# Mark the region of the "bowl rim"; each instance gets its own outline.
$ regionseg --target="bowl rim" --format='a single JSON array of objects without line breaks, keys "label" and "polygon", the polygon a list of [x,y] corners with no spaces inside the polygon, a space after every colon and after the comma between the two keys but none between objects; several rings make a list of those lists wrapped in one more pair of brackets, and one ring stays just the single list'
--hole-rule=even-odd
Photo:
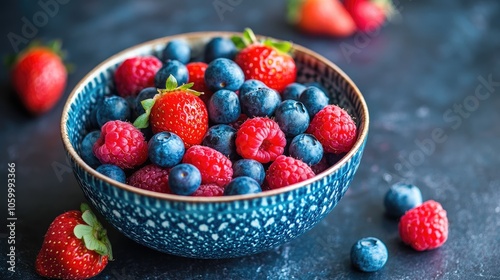
[{"label": "bowl rim", "polygon": [[[241,35],[242,32],[214,31],[208,32],[191,32],[162,37],[144,42],[127,48],[109,57],[89,71],[74,87],[66,99],[62,113],[60,125],[63,144],[68,154],[73,160],[77,164],[87,172],[110,185],[135,194],[152,198],[173,202],[206,203],[220,203],[269,197],[289,192],[304,187],[333,173],[353,157],[356,152],[361,148],[367,137],[369,126],[369,114],[367,105],[365,100],[359,89],[349,76],[335,64],[321,55],[300,45],[293,43],[292,52],[297,51],[313,57],[328,67],[333,68],[353,89],[361,105],[361,111],[362,111],[359,130],[357,139],[351,150],[344,155],[338,162],[319,174],[309,179],[285,187],[253,194],[212,197],[202,197],[186,196],[162,193],[141,189],[112,179],[98,172],[87,164],[78,154],[75,149],[71,144],[66,126],[71,105],[75,100],[78,94],[89,81],[98,75],[102,70],[110,67],[123,60],[135,50],[150,46],[154,46],[165,44],[169,41],[176,39],[199,39],[205,37],[209,38],[216,37],[229,37],[235,35]],[[257,35],[258,38],[268,38],[276,40],[281,40],[267,36]]]}]

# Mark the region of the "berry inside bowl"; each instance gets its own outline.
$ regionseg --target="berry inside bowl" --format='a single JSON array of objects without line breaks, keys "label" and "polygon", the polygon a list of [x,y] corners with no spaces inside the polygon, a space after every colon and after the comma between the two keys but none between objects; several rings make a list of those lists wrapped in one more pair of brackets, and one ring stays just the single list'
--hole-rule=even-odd
[{"label": "berry inside bowl", "polygon": [[[89,73],[76,85],[65,104],[61,120],[62,140],[77,180],[86,198],[116,229],[136,242],[165,253],[194,258],[224,258],[244,256],[268,250],[292,240],[309,230],[333,209],[346,192],[360,163],[368,131],[369,118],[367,106],[361,93],[352,81],[335,65],[323,57],[301,46],[294,45],[291,51],[297,69],[296,82],[304,84],[313,83],[325,90],[330,103],[344,109],[354,120],[357,130],[352,146],[347,152],[329,157],[322,162],[323,167],[309,178],[294,184],[259,192],[240,194],[238,187],[231,190],[233,195],[213,197],[199,197],[156,192],[135,187],[108,177],[96,171],[94,163],[83,160],[85,151],[89,146],[83,139],[93,129],[95,108],[106,96],[116,92],[114,74],[118,66],[128,58],[151,55],[161,58],[168,42],[178,39],[188,43],[192,57],[201,56],[208,42],[215,37],[228,37],[242,34],[221,32],[204,32],[177,35],[150,41],[127,49],[111,57],[100,64]],[[284,162],[291,159],[283,157]]]}]

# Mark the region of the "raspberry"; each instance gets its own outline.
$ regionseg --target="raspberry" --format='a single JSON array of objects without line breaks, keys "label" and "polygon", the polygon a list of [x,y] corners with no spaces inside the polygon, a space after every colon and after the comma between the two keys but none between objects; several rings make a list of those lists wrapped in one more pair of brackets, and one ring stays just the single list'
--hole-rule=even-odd
[{"label": "raspberry", "polygon": [[128,178],[127,183],[132,186],[143,189],[157,192],[166,193],[172,193],[169,187],[168,182],[169,168],[163,168],[153,164],[149,164],[141,168],[136,171]]},{"label": "raspberry", "polygon": [[211,197],[218,196],[222,196],[224,192],[224,187],[219,186],[215,184],[203,184],[191,195],[194,196]]},{"label": "raspberry", "polygon": [[320,142],[323,146],[325,152],[333,153],[337,154],[350,151],[356,140],[357,130],[356,125],[350,115],[343,109],[335,105],[327,105],[315,115],[308,128],[307,133],[313,134]]},{"label": "raspberry", "polygon": [[202,184],[214,184],[223,187],[231,181],[233,173],[231,160],[218,151],[212,148],[199,145],[195,145],[187,149],[182,160],[183,163],[190,163],[200,170],[202,180]]},{"label": "raspberry", "polygon": [[446,211],[442,208],[441,204],[433,200],[429,200],[418,206],[406,212],[406,214],[401,217],[399,224],[399,233],[401,238],[404,243],[408,244],[417,251],[431,250],[439,247],[446,242],[448,235],[448,221]]},{"label": "raspberry", "polygon": [[266,173],[266,181],[270,189],[275,189],[287,186],[293,184],[298,183],[315,176],[315,174],[309,166],[305,163],[300,160],[282,155],[277,157],[275,161],[270,165]]},{"label": "raspberry", "polygon": [[243,123],[237,133],[235,141],[237,152],[244,158],[249,159],[253,159],[262,163],[267,163],[276,159],[278,156],[283,154],[286,143],[285,134],[280,129],[278,124],[274,121],[268,118],[262,117],[257,117],[247,120]]},{"label": "raspberry", "polygon": [[131,96],[135,97],[143,88],[155,86],[154,79],[156,72],[162,67],[162,62],[157,58],[153,56],[145,56],[143,57],[135,57],[127,59],[117,68],[114,76],[114,80],[117,91],[120,96],[125,97]]},{"label": "raspberry", "polygon": [[142,164],[148,159],[148,147],[144,137],[140,130],[135,127],[130,123],[117,120],[115,121],[109,121],[101,127],[101,136],[98,138],[93,147],[93,152],[102,164],[112,164],[124,169],[130,169]]}]

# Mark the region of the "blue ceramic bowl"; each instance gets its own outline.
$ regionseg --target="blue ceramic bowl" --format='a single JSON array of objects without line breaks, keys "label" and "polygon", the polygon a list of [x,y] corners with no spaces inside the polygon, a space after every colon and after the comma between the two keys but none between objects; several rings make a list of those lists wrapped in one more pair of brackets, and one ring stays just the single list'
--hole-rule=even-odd
[{"label": "blue ceramic bowl", "polygon": [[369,119],[367,106],[358,88],[337,66],[323,57],[301,46],[294,46],[293,53],[298,69],[298,82],[318,82],[328,90],[332,102],[346,109],[354,118],[358,127],[358,137],[353,148],[338,162],[322,173],[308,180],[279,189],[256,194],[221,197],[189,197],[158,193],[140,189],[115,181],[100,174],[84,162],[80,156],[80,143],[90,127],[90,117],[92,109],[104,96],[113,90],[113,73],[119,63],[130,57],[149,54],[158,55],[171,39],[186,39],[191,45],[194,53],[201,54],[205,43],[211,38],[217,36],[229,36],[236,33],[204,32],[178,35],[150,41],[127,49],[109,58],[97,66],[78,83],[67,100],[63,111],[61,125],[62,139],[77,180],[87,199],[117,230],[138,243],[169,254],[197,258],[224,258],[244,256],[272,249],[297,237],[309,230],[328,214],[344,195],[360,163],[368,131]]}]

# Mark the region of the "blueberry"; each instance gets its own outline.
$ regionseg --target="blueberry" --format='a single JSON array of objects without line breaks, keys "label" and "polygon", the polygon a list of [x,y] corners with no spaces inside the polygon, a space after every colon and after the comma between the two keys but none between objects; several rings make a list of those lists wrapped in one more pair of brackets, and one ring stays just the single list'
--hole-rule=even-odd
[{"label": "blueberry", "polygon": [[306,82],[308,83],[304,83],[304,86],[308,87],[313,86],[321,90],[328,96],[328,91],[321,83],[317,82]]},{"label": "blueberry", "polygon": [[210,40],[205,47],[204,53],[206,62],[209,63],[214,60],[218,58],[222,58],[233,59],[237,51],[236,47],[233,42],[229,38],[219,37],[215,37]]},{"label": "blueberry", "polygon": [[307,109],[311,120],[316,114],[318,112],[329,104],[329,99],[325,93],[321,89],[311,86],[306,88],[301,94],[298,100],[303,103]]},{"label": "blueberry", "polygon": [[311,166],[316,164],[320,162],[323,156],[323,148],[321,144],[313,135],[309,134],[299,134],[293,138],[290,144],[289,149],[289,155],[294,158],[299,159]]},{"label": "blueberry", "polygon": [[224,124],[218,124],[210,127],[207,131],[203,139],[201,144],[205,146],[210,147],[218,151],[232,160],[239,158],[239,156],[236,150],[235,141],[236,133],[236,129],[228,125]]},{"label": "blueberry", "polygon": [[179,195],[190,195],[198,189],[201,184],[201,173],[194,165],[186,163],[182,163],[175,166],[170,170],[168,178],[168,183],[172,192]]},{"label": "blueberry", "polygon": [[80,153],[82,158],[85,162],[86,163],[93,168],[94,168],[98,167],[101,163],[100,162],[95,156],[93,152],[93,147],[95,143],[100,136],[101,132],[97,130],[88,133],[83,139],[81,143],[81,153]]},{"label": "blueberry", "polygon": [[233,61],[229,59],[225,58],[217,58],[208,64],[207,68],[205,72],[205,83],[212,92],[215,92],[221,89],[225,89],[234,91],[238,90],[244,81],[244,74],[240,67]]},{"label": "blueberry", "polygon": [[150,139],[148,143],[148,155],[151,162],[161,167],[172,167],[180,163],[184,154],[185,150],[184,144],[180,137],[174,133],[170,132],[159,132]]},{"label": "blueberry", "polygon": [[299,83],[292,83],[288,85],[287,85],[284,90],[282,94],[283,100],[297,100],[298,102],[301,93],[306,89],[306,86],[303,85]]},{"label": "blueberry", "polygon": [[224,193],[224,195],[233,195],[250,194],[263,192],[262,191],[260,184],[255,180],[250,177],[246,176],[240,176],[242,177],[237,177],[232,180],[225,188]]},{"label": "blueberry", "polygon": [[97,121],[97,110],[98,106],[93,106],[91,110],[90,109],[90,113],[89,120],[91,129],[92,128],[99,128],[99,125]]},{"label": "blueberry", "polygon": [[184,64],[188,63],[190,61],[191,55],[191,50],[189,45],[186,41],[182,40],[173,40],[168,43],[167,44],[163,51],[163,62],[167,62],[169,60],[177,60]]},{"label": "blueberry", "polygon": [[241,113],[241,109],[238,95],[233,91],[222,89],[224,90],[219,90],[212,95],[208,103],[207,110],[208,108],[208,114],[211,121],[218,124],[226,124],[231,123],[237,120]]},{"label": "blueberry", "polygon": [[113,120],[120,120],[125,121],[130,119],[131,114],[129,104],[126,99],[119,96],[114,95],[105,98],[98,106],[96,113],[96,116],[99,127],[103,125],[107,122]]},{"label": "blueberry", "polygon": [[388,258],[388,252],[386,247],[384,243],[380,240],[376,238],[372,237],[367,237],[359,240],[352,246],[350,255],[351,257],[351,262],[354,267],[362,271],[367,272],[374,272],[380,270],[385,264]]},{"label": "blueberry", "polygon": [[400,182],[391,186],[385,195],[384,200],[384,204],[386,211],[386,213],[390,216],[398,218],[404,215],[406,211],[411,209],[422,204],[422,198],[421,191],[414,185]]},{"label": "blueberry", "polygon": [[305,132],[309,125],[310,119],[308,112],[305,106],[301,102],[293,100],[285,100],[278,106],[275,112],[275,120],[278,124],[287,137],[291,137]]},{"label": "blueberry", "polygon": [[242,95],[240,93],[240,99],[241,111],[249,117],[259,117],[272,116],[277,108],[281,102],[281,98],[278,92],[272,89],[265,87],[267,88],[260,88]]},{"label": "blueberry", "polygon": [[106,176],[119,182],[124,183],[126,182],[126,175],[124,171],[119,167],[115,165],[109,164],[102,164],[96,168],[96,171]]},{"label": "blueberry", "polygon": [[264,83],[258,80],[252,79],[248,79],[250,80],[246,80],[241,86],[239,90],[239,94],[241,98],[241,96],[253,91],[257,90],[261,88],[268,88]]},{"label": "blueberry", "polygon": [[263,165],[259,162],[255,160],[251,159],[241,159],[233,163],[233,178],[244,176],[249,177],[257,181],[261,186],[263,182],[265,177],[265,171]]},{"label": "blueberry", "polygon": [[145,111],[141,103],[144,100],[152,98],[158,93],[157,89],[154,87],[147,87],[140,91],[134,101],[134,109],[137,116],[139,116],[146,112]]},{"label": "blueberry", "polygon": [[173,75],[177,81],[178,85],[181,85],[187,83],[189,75],[187,67],[184,64],[177,60],[170,60],[164,63],[164,64],[156,74],[155,77],[155,84],[156,88],[165,89],[167,80],[170,75]]}]

